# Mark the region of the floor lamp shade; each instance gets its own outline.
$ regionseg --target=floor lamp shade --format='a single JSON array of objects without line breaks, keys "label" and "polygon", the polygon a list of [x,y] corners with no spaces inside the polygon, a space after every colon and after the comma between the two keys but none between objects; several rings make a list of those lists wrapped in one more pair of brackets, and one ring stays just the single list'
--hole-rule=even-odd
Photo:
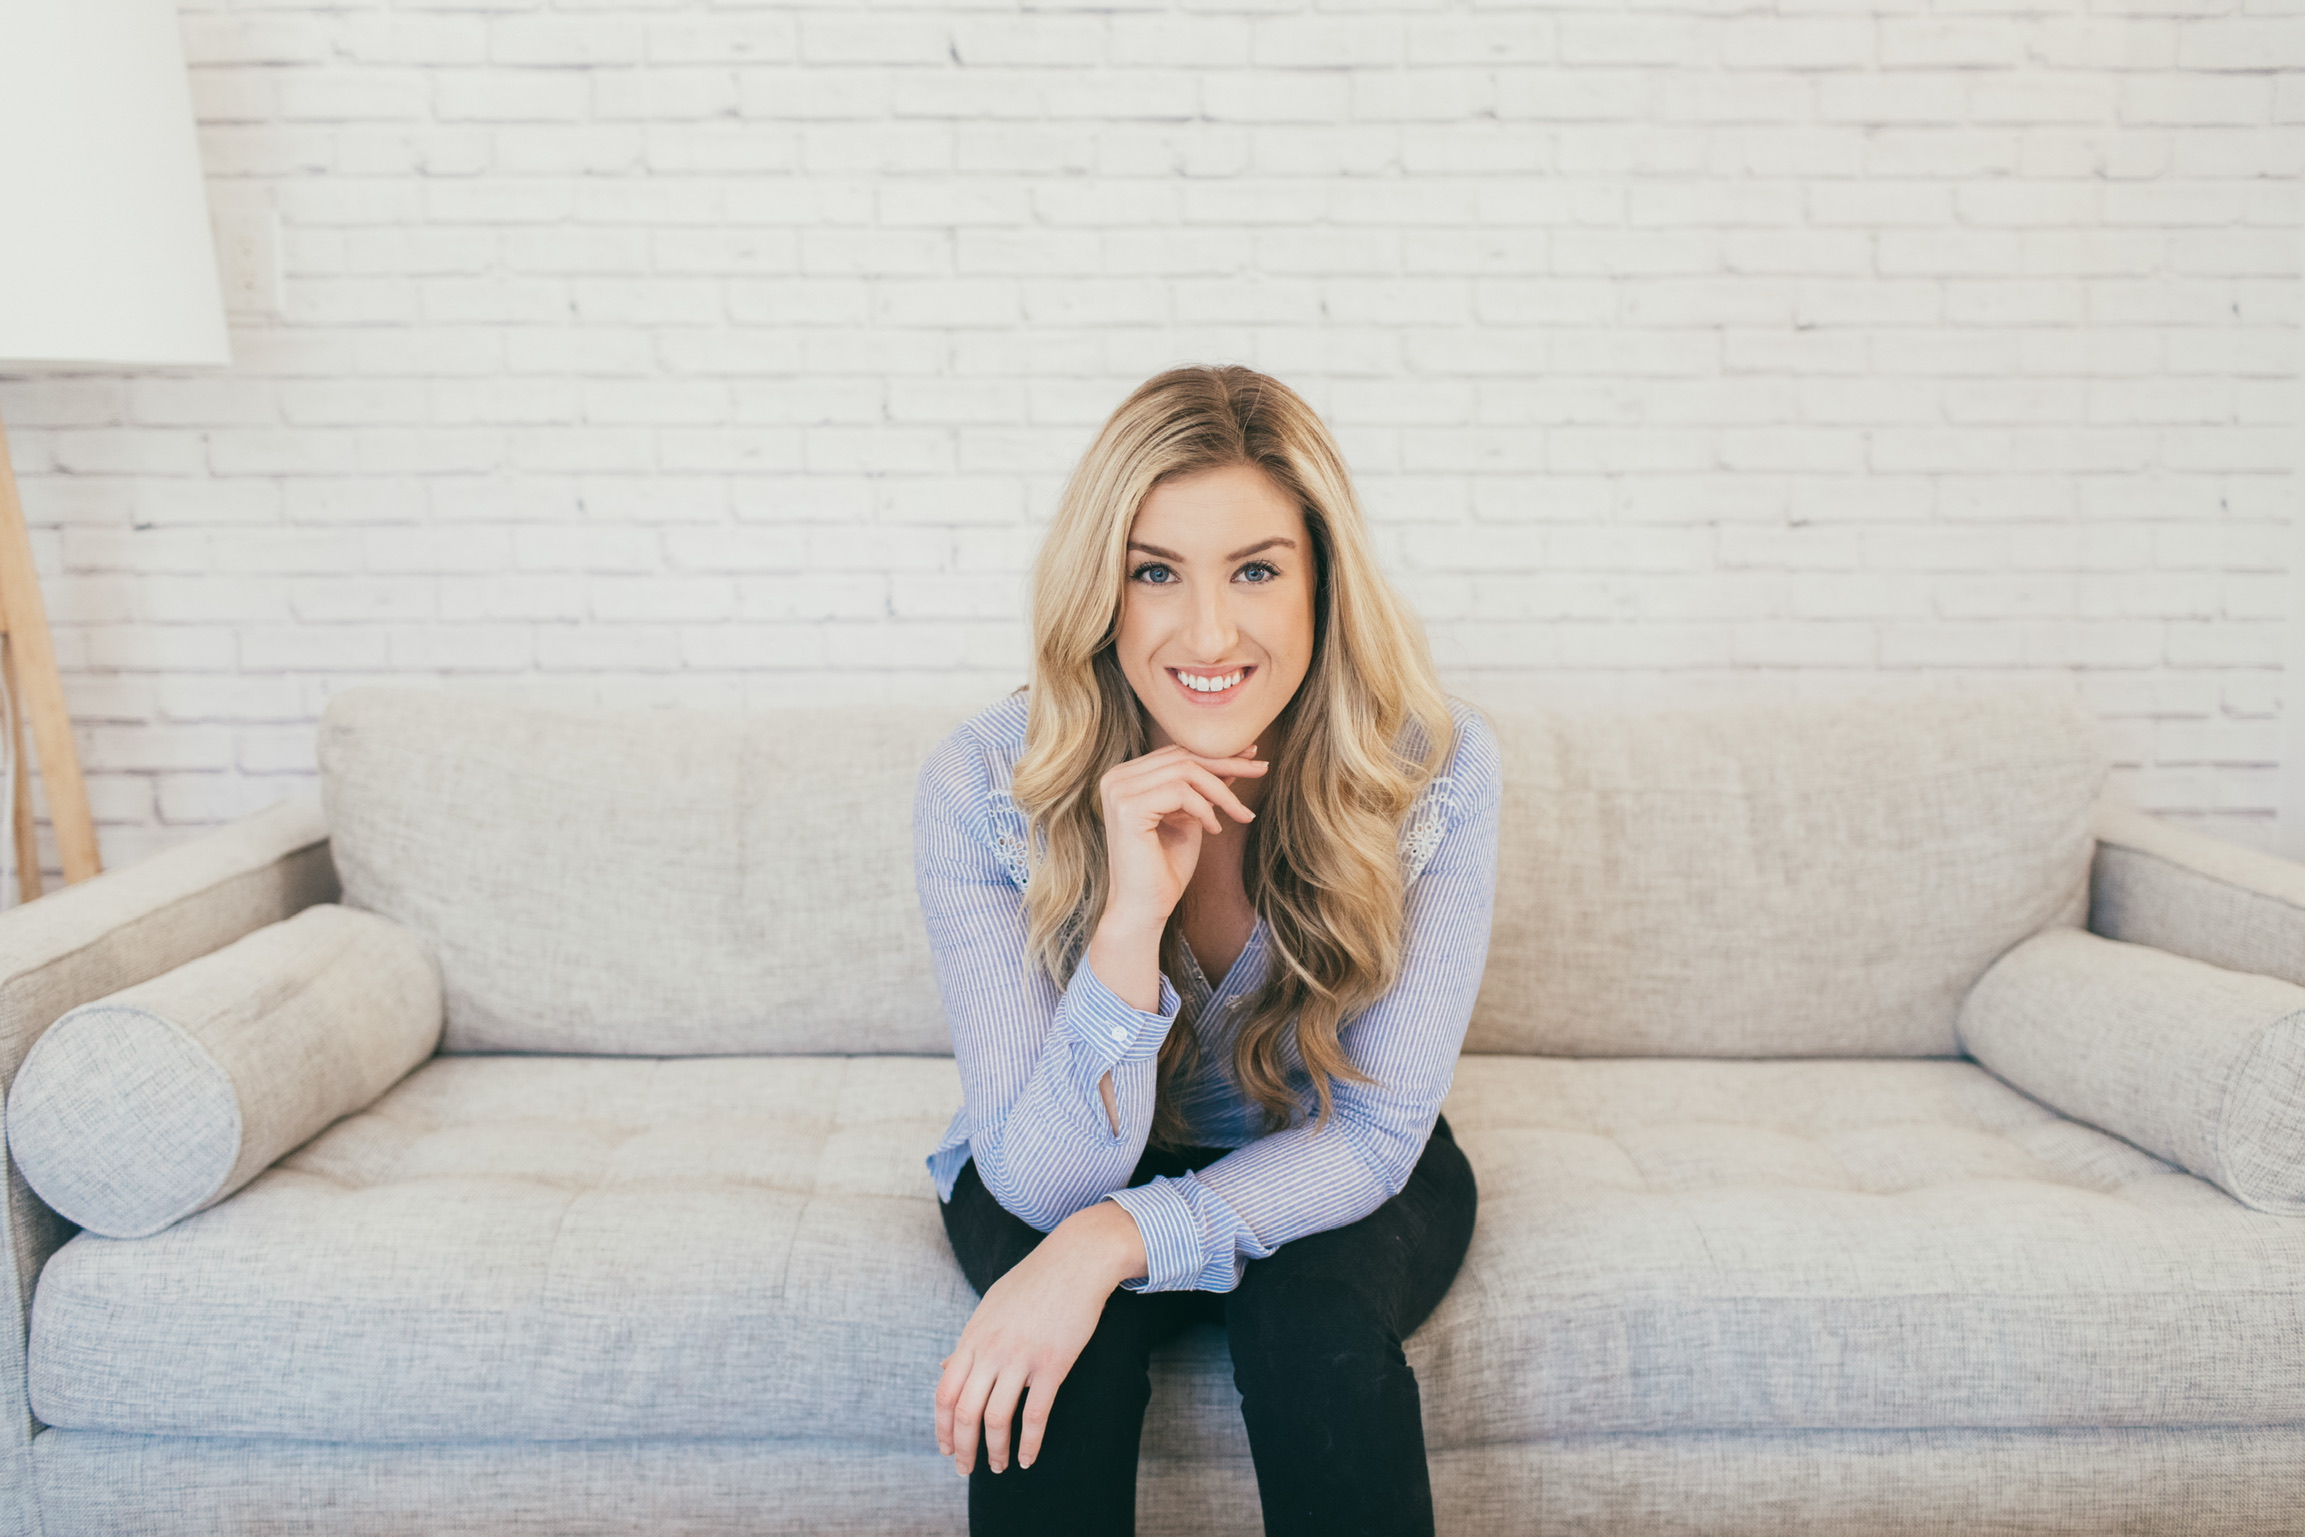
[{"label": "floor lamp shade", "polygon": [[225,365],[231,361],[175,0],[0,0],[0,368]]},{"label": "floor lamp shade", "polygon": [[[105,371],[167,365],[229,365],[231,359],[175,0],[0,0],[0,371],[76,368]],[[38,896],[42,887],[20,723],[29,719],[67,882],[99,874],[101,859],[6,438],[0,431],[0,703],[8,772],[0,778],[0,799],[24,897]]]}]

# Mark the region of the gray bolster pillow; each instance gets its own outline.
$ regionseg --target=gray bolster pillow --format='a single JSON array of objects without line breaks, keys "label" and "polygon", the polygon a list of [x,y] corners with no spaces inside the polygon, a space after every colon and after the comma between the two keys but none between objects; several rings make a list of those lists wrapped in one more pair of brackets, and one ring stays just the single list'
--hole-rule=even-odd
[{"label": "gray bolster pillow", "polygon": [[1963,1049],[1995,1075],[2067,1115],[2102,1128],[2218,1186],[2255,1210],[2288,1215],[2305,1214],[2305,987],[2071,929],[2052,929],[2007,951],[1970,990],[1956,1022]]},{"label": "gray bolster pillow", "polygon": [[435,1049],[443,1021],[438,968],[421,941],[401,925],[374,913],[322,903],[161,975],[66,1012],[32,1046],[7,1096],[8,1146],[31,1189],[55,1211],[93,1233],[118,1239],[146,1236],[223,1199],[334,1121],[371,1103]]}]

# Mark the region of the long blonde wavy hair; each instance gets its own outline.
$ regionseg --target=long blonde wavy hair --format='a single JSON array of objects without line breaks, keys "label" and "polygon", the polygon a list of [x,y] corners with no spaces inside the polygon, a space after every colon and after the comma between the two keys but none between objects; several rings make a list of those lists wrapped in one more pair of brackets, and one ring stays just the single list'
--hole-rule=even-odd
[{"label": "long blonde wavy hair", "polygon": [[[1032,583],[1033,656],[1025,747],[1013,773],[1013,794],[1030,827],[1031,867],[1025,894],[1029,952],[1060,988],[1068,982],[1107,903],[1109,871],[1098,784],[1107,769],[1150,750],[1146,716],[1115,655],[1133,518],[1160,481],[1226,466],[1253,465],[1298,502],[1312,545],[1315,585],[1313,653],[1302,684],[1274,722],[1279,741],[1242,860],[1245,893],[1267,926],[1269,966],[1233,1048],[1234,1077],[1272,1128],[1292,1122],[1301,1108],[1289,1085],[1289,1041],[1314,1084],[1317,1119],[1329,1115],[1336,1081],[1366,1082],[1338,1041],[1342,1025],[1393,986],[1404,949],[1405,894],[1397,844],[1404,816],[1453,746],[1453,723],[1417,619],[1377,568],[1362,512],[1340,452],[1317,413],[1282,383],[1242,366],[1176,368],[1148,380],[1113,412],[1074,470],[1037,557]],[[1153,1138],[1174,1145],[1186,1131],[1174,1091],[1198,1051],[1189,1003],[1159,1051]],[[1181,901],[1160,941],[1160,966],[1173,979],[1182,976]]]}]

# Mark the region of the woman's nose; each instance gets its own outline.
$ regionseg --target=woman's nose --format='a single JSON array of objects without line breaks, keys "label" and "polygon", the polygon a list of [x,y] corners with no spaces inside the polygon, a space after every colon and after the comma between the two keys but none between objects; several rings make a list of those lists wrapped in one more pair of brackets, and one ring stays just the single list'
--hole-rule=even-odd
[{"label": "woman's nose", "polygon": [[1189,639],[1196,655],[1210,662],[1226,660],[1238,635],[1227,593],[1220,591],[1203,596],[1195,606]]}]

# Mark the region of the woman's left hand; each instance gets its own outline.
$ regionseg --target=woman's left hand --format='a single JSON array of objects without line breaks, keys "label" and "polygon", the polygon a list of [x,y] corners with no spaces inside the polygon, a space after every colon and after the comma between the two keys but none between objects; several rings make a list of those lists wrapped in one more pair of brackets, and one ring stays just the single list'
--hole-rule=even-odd
[{"label": "woman's left hand", "polygon": [[935,1397],[938,1450],[952,1458],[961,1477],[971,1472],[981,1427],[988,1464],[995,1474],[1005,1470],[1020,1397],[1025,1405],[1016,1461],[1028,1468],[1038,1455],[1055,1393],[1097,1326],[1108,1296],[1121,1281],[1146,1273],[1144,1247],[1133,1217],[1117,1203],[1101,1200],[1069,1217],[987,1290],[944,1366]]}]

